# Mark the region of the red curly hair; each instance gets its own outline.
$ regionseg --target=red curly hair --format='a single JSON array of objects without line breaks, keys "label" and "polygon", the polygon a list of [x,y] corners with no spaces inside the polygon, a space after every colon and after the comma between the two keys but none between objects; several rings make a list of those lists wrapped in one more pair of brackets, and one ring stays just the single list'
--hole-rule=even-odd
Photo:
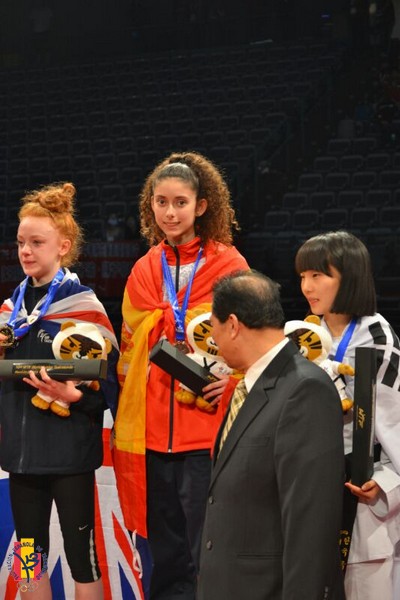
[{"label": "red curly hair", "polygon": [[68,253],[62,257],[61,264],[63,266],[68,267],[75,263],[79,256],[83,241],[83,234],[81,229],[74,217],[75,211],[75,204],[76,190],[74,185],[68,181],[61,183],[55,183],[45,186],[38,190],[28,192],[22,199],[23,204],[18,214],[19,221],[28,216],[43,217],[50,217],[60,234],[71,242],[71,247]]}]

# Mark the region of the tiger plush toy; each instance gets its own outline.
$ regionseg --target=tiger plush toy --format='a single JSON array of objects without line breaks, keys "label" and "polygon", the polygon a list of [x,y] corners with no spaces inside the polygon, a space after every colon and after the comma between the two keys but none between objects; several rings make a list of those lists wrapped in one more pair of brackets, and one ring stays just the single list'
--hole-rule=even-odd
[{"label": "tiger plush toy", "polygon": [[341,376],[342,375],[354,376],[355,372],[351,365],[332,360],[327,358],[332,346],[332,340],[329,332],[320,325],[320,318],[315,315],[308,315],[304,321],[295,320],[286,322],[284,329],[285,335],[289,337],[295,342],[303,356],[312,362],[324,369],[334,382],[339,394],[341,400],[343,413],[346,413],[353,405],[353,400],[347,397],[345,389],[345,383]]},{"label": "tiger plush toy", "polygon": [[[195,311],[187,316],[186,334],[188,342],[193,351],[185,355],[210,371],[213,374],[217,376],[229,375],[232,371],[225,363],[223,357],[219,354],[219,350],[212,337],[211,312],[205,312]],[[201,410],[208,412],[214,412],[217,408],[211,405],[201,396],[197,396],[180,382],[180,388],[175,394],[175,398],[180,402],[186,404],[194,404]]]},{"label": "tiger plush toy", "polygon": [[[52,346],[54,357],[59,360],[75,360],[106,359],[112,347],[110,339],[105,339],[95,325],[90,323],[81,323],[67,322],[62,324],[60,330],[53,339]],[[39,391],[31,400],[33,405],[38,408],[44,410],[49,409],[60,417],[67,417],[70,415],[69,404],[59,400],[54,400]],[[76,381],[75,384],[77,386],[83,383],[92,389],[98,390],[100,386],[99,381]]]}]

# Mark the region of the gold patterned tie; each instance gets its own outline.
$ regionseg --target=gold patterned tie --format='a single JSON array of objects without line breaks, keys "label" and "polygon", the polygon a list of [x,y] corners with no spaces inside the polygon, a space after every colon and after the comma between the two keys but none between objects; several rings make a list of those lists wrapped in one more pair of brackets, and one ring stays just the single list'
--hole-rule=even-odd
[{"label": "gold patterned tie", "polygon": [[246,398],[247,394],[247,390],[245,385],[245,381],[244,376],[236,386],[233,393],[227,417],[221,436],[219,446],[219,453],[223,445],[224,444],[230,429],[242,406]]}]

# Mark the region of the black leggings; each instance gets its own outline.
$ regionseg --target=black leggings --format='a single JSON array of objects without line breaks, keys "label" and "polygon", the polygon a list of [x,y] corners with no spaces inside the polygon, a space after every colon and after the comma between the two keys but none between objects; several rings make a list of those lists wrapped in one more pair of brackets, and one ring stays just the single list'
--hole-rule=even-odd
[{"label": "black leggings", "polygon": [[99,570],[94,537],[94,472],[80,474],[68,475],[26,475],[9,473],[11,503],[17,538],[33,538],[35,547],[40,546],[48,556],[49,550],[49,534],[50,518],[53,500],[57,508],[64,544],[64,549],[73,579],[81,583],[88,583],[98,580],[101,575]]},{"label": "black leggings", "polygon": [[171,600],[177,598],[184,600],[195,600],[201,542],[201,538],[211,472],[211,460],[209,452],[197,453],[160,453],[147,450],[147,513],[148,539],[154,563],[151,577],[150,600]]}]

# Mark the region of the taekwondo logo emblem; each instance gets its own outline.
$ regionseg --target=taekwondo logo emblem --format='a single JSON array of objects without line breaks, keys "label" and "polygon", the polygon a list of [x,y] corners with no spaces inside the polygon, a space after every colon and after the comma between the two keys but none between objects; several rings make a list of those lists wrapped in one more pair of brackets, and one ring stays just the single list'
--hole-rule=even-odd
[{"label": "taekwondo logo emblem", "polygon": [[47,555],[40,546],[34,547],[34,538],[23,538],[18,542],[14,542],[14,548],[12,553],[10,553],[7,559],[7,565],[11,576],[16,582],[20,592],[35,591],[39,584],[40,580],[47,571]]}]

